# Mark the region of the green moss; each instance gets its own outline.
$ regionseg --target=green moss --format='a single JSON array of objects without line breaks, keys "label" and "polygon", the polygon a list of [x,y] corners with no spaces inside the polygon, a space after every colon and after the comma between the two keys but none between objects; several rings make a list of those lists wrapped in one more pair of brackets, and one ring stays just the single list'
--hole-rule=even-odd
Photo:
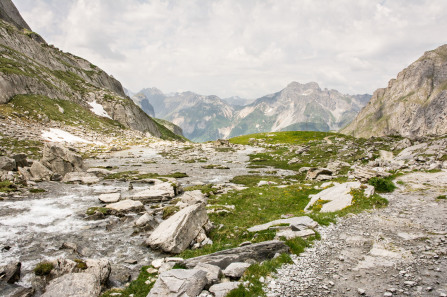
[{"label": "green moss", "polygon": [[146,271],[151,266],[143,266],[140,273],[138,277],[135,281],[131,282],[127,288],[123,289],[112,289],[107,291],[100,296],[103,297],[114,297],[113,293],[120,293],[119,297],[128,297],[132,295],[134,297],[146,297],[153,286],[155,282],[150,280],[155,280],[157,274],[150,274]]},{"label": "green moss", "polygon": [[186,187],[185,186],[184,191],[190,191],[199,190],[204,194],[206,195],[210,195],[215,194],[216,190],[213,186],[212,184],[208,184],[204,185],[199,185]]},{"label": "green moss", "polygon": [[41,193],[46,192],[46,190],[39,188],[34,188],[30,189],[30,192],[33,193]]},{"label": "green moss", "polygon": [[443,200],[447,199],[447,195],[440,195],[435,198],[438,200]]},{"label": "green moss", "polygon": [[4,193],[16,191],[17,190],[17,186],[13,183],[7,180],[5,181],[0,181],[0,192],[4,192]]},{"label": "green moss", "polygon": [[91,207],[87,209],[86,214],[90,216],[95,214],[95,213],[99,212],[105,215],[106,215],[110,214],[111,210],[107,208],[103,207]]},{"label": "green moss", "polygon": [[54,267],[54,266],[52,263],[48,262],[42,262],[38,264],[37,264],[35,268],[34,267],[34,272],[36,276],[45,276],[49,275]]},{"label": "green moss", "polygon": [[207,164],[209,165],[200,166],[204,169],[229,169],[229,167],[218,164]]},{"label": "green moss", "polygon": [[88,267],[85,261],[84,261],[80,259],[74,259],[74,262],[76,262],[76,268],[80,269],[81,270],[86,270]]}]

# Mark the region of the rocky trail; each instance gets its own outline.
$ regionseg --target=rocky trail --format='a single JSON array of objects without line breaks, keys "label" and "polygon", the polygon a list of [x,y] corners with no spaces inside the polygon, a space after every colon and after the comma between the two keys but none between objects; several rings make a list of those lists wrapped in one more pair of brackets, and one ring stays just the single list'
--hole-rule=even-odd
[{"label": "rocky trail", "polygon": [[447,296],[447,200],[435,198],[447,192],[447,171],[438,173],[414,173],[398,178],[399,189],[391,194],[384,195],[389,201],[389,206],[383,209],[365,212],[355,215],[349,215],[338,220],[337,224],[318,228],[322,238],[299,256],[292,255],[294,263],[286,265],[275,274],[276,279],[268,280],[266,286],[267,296]]}]

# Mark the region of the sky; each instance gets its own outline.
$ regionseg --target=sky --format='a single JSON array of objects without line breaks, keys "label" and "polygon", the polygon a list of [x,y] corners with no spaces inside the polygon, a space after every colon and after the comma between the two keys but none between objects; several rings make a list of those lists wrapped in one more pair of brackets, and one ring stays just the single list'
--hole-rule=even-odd
[{"label": "sky", "polygon": [[334,89],[346,94],[371,94],[375,89],[387,86],[389,80],[427,51],[447,43],[447,1],[443,0],[201,0],[13,0],[27,23],[49,43],[65,51],[87,59],[121,81],[123,86],[135,92],[148,87],[156,87],[167,93],[172,92],[191,91],[205,95],[216,95],[222,98],[233,96],[252,99],[279,91],[293,81],[304,83],[315,81],[323,88]]}]

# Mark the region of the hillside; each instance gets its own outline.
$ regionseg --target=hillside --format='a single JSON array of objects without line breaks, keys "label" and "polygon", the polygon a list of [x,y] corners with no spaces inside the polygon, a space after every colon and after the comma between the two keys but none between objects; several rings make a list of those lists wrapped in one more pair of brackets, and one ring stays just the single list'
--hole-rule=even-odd
[{"label": "hillside", "polygon": [[167,95],[155,88],[143,89],[131,98],[148,114],[171,121],[182,128],[185,136],[194,141],[206,141],[237,136],[251,133],[304,130],[319,131],[337,130],[347,125],[370,99],[370,95],[344,95],[335,90],[321,89],[317,83],[301,84],[293,81],[284,89],[276,93],[262,97],[245,106],[235,105],[237,98],[228,99],[221,99],[216,96],[205,96],[189,92],[178,93]]},{"label": "hillside", "polygon": [[447,133],[447,45],[443,45],[434,50],[426,52],[423,56],[399,73],[396,79],[390,80],[387,88],[382,88],[375,91],[371,100],[349,126],[341,132],[358,137],[368,137],[395,134],[410,137],[429,135],[442,135]]},{"label": "hillside", "polygon": [[[87,128],[95,128],[99,131],[109,126],[126,128],[150,133],[152,136],[161,137],[159,124],[155,122],[125,95],[121,83],[87,60],[61,51],[55,47],[46,43],[38,34],[32,32],[11,1],[2,1],[1,7],[0,32],[0,104],[9,104],[13,111],[20,105],[18,112],[26,113],[27,117],[37,120],[43,117],[57,121],[58,115],[52,111],[59,109],[61,114],[65,113],[69,117],[69,111],[83,115],[78,123],[72,122],[75,126],[83,125]],[[70,108],[62,108],[61,105],[70,105]],[[95,121],[95,125],[89,125]]]}]

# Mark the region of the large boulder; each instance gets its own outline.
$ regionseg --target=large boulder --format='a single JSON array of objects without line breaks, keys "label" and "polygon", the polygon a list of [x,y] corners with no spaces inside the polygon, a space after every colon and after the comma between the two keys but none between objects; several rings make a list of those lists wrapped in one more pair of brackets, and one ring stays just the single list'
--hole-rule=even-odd
[{"label": "large boulder", "polygon": [[15,283],[16,282],[20,279],[21,267],[21,263],[19,262],[14,262],[3,266],[0,266],[0,282],[5,282],[11,284]]},{"label": "large boulder", "polygon": [[86,171],[83,162],[82,157],[75,152],[59,144],[53,143],[47,143],[44,147],[43,152],[43,156],[40,162],[46,167],[52,171],[64,177],[66,173],[77,171]]},{"label": "large boulder", "polygon": [[231,291],[239,287],[240,284],[241,286],[241,282],[224,282],[222,283],[216,284],[210,287],[209,290],[215,297],[225,297]]},{"label": "large boulder", "polygon": [[26,167],[22,169],[20,169],[20,171],[25,177],[27,179],[34,181],[41,181],[50,180],[50,179],[53,174],[53,172],[46,167],[40,162],[38,161],[34,161],[30,168]]},{"label": "large boulder", "polygon": [[66,274],[51,281],[47,287],[45,292],[41,297],[58,297],[62,296],[67,297],[95,297],[100,295],[101,289],[100,283],[95,275],[91,273],[69,273],[71,274]]},{"label": "large boulder", "polygon": [[0,170],[11,171],[16,170],[17,167],[16,162],[14,159],[4,156],[0,156]]},{"label": "large boulder", "polygon": [[276,240],[272,240],[244,246],[236,248],[221,251],[214,253],[185,260],[186,267],[193,268],[200,263],[205,263],[218,266],[222,269],[227,268],[231,263],[238,262],[246,262],[252,260],[259,262],[273,258],[276,254],[287,253],[289,252],[289,247],[284,242]]},{"label": "large boulder", "polygon": [[175,253],[179,253],[185,250],[190,244],[199,234],[209,219],[204,204],[197,204],[185,208],[176,213],[160,224],[154,231],[147,240],[146,243],[153,248],[163,250],[164,252]]},{"label": "large boulder", "polygon": [[111,209],[111,211],[117,213],[117,214],[121,213],[134,212],[143,211],[144,209],[144,205],[139,201],[135,201],[127,199],[128,200],[122,200],[118,202],[107,205],[106,208]]},{"label": "large boulder", "polygon": [[315,195],[310,195],[311,199],[307,206],[303,209],[308,212],[310,211],[311,207],[319,201],[323,201],[324,203],[321,208],[320,212],[332,212],[341,210],[351,205],[353,196],[351,194],[352,189],[359,189],[363,188],[366,196],[371,196],[374,192],[374,187],[368,185],[364,185],[359,182],[349,182],[341,184],[336,183],[333,187],[326,189]]},{"label": "large boulder", "polygon": [[185,297],[189,296],[191,297],[199,295],[207,283],[207,275],[206,271],[194,269],[190,270],[180,269],[174,269],[161,273],[160,275],[147,297]]}]

